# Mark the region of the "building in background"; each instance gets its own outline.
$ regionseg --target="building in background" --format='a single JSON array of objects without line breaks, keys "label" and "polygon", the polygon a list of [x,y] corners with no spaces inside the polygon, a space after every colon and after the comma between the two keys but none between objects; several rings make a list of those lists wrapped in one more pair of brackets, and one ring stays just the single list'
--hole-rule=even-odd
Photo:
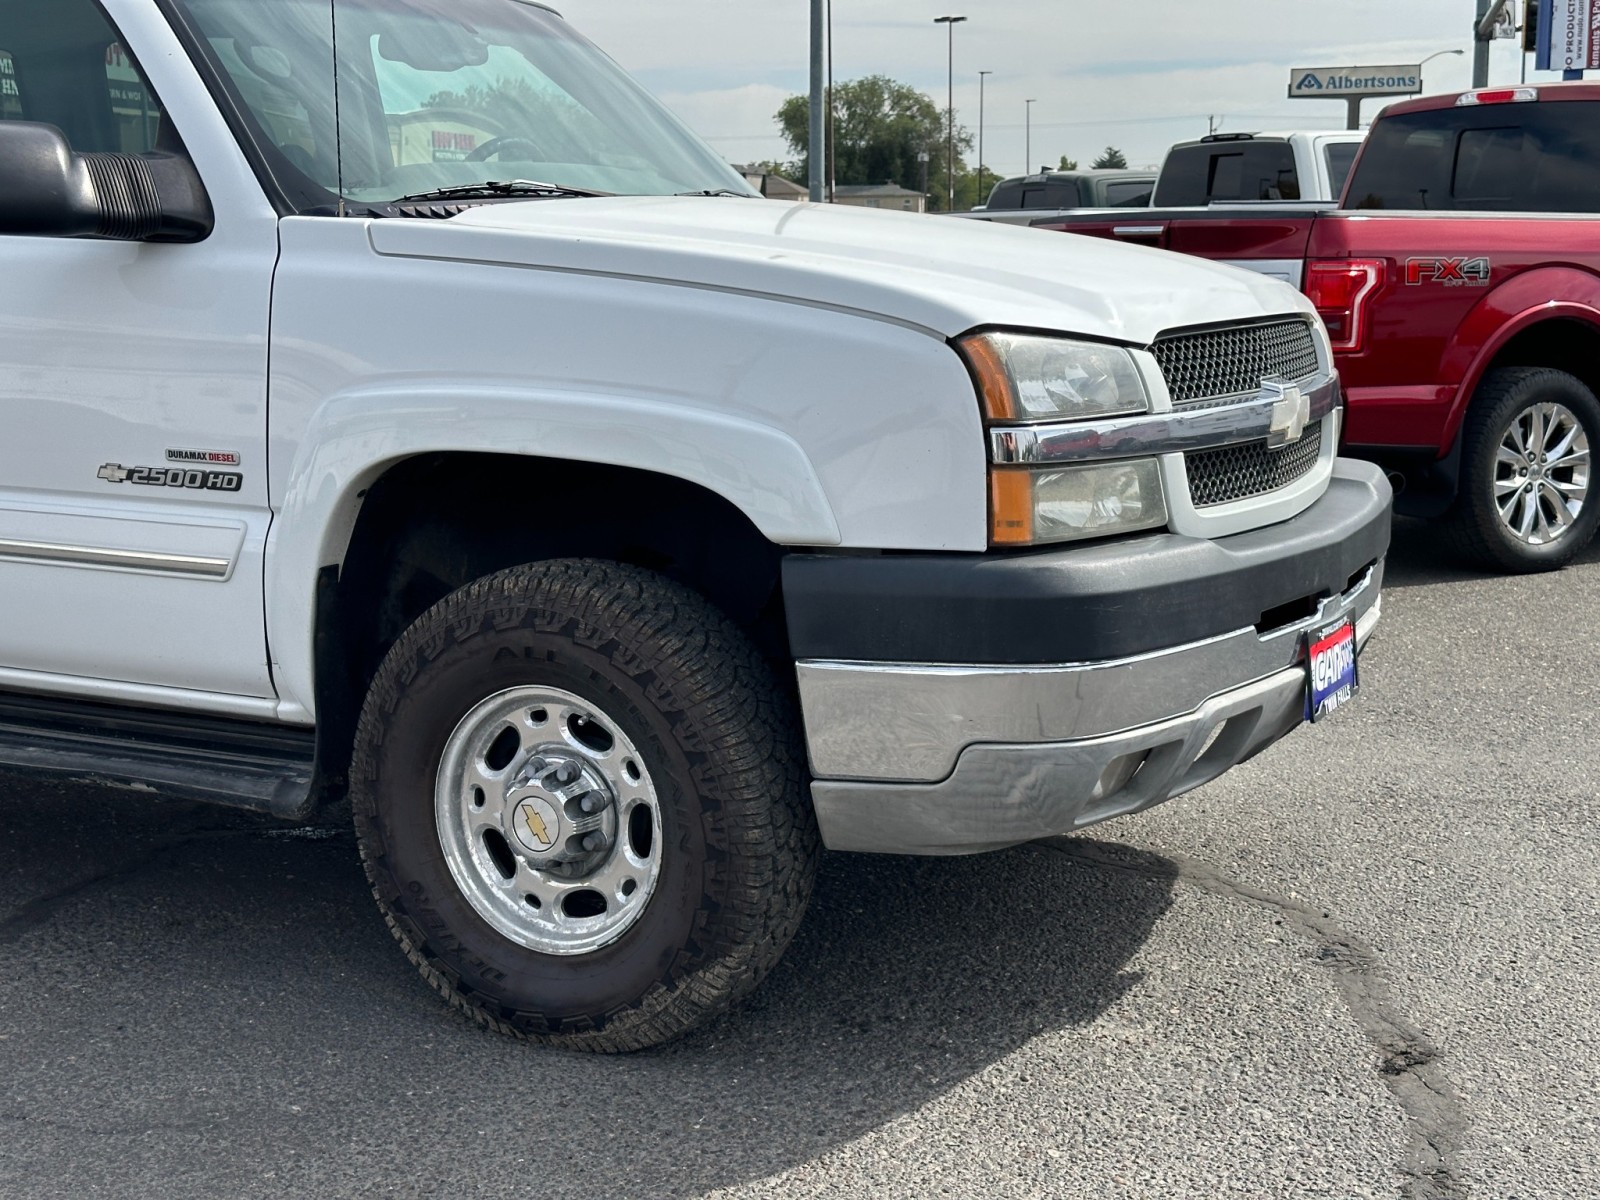
[{"label": "building in background", "polygon": [[910,190],[893,183],[879,185],[841,185],[834,188],[835,203],[846,205],[922,213],[927,210],[927,197],[922,193]]},{"label": "building in background", "polygon": [[[838,185],[834,187],[834,203],[845,205],[922,213],[927,211],[927,197],[922,193],[909,190],[892,183],[877,185]],[[734,169],[739,172],[750,185],[768,199],[796,201],[808,199],[808,189],[782,176],[761,170],[757,167],[735,165]]]},{"label": "building in background", "polygon": [[807,188],[779,175],[761,171],[754,167],[736,165],[734,169],[740,173],[748,183],[768,199],[797,201],[806,199],[808,195]]}]

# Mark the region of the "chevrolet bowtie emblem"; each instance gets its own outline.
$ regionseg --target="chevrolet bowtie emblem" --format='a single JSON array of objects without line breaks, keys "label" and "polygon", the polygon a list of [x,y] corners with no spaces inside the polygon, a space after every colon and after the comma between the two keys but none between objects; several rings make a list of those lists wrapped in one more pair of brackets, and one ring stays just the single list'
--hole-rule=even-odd
[{"label": "chevrolet bowtie emblem", "polygon": [[536,844],[548,846],[553,841],[543,819],[533,806],[524,806],[523,815],[530,833],[534,839]]},{"label": "chevrolet bowtie emblem", "polygon": [[1270,423],[1267,440],[1268,449],[1277,449],[1298,442],[1311,418],[1311,401],[1297,385],[1280,380],[1264,379],[1262,384],[1261,398],[1272,402]]}]

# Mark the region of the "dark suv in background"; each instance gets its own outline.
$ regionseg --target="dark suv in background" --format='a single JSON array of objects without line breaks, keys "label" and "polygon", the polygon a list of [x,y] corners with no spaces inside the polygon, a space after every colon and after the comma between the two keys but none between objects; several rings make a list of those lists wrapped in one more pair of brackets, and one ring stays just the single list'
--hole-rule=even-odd
[{"label": "dark suv in background", "polygon": [[1101,169],[1093,170],[1046,172],[1002,180],[993,187],[985,206],[957,216],[1027,225],[1056,213],[1091,208],[1148,207],[1158,173],[1152,170]]}]

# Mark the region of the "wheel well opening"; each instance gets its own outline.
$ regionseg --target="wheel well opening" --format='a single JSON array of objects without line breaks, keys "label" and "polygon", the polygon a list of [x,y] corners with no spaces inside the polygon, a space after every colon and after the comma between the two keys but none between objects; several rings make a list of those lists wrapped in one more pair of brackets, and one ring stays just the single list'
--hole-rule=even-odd
[{"label": "wheel well opening", "polygon": [[705,596],[751,636],[760,652],[776,663],[787,661],[787,635],[779,583],[783,549],[767,540],[738,508],[706,488],[669,476],[624,468],[509,455],[437,454],[409,459],[391,468],[366,491],[342,565],[326,571],[318,594],[317,669],[319,748],[327,774],[343,775],[362,698],[385,653],[416,618],[446,595],[477,578],[526,562],[567,557],[603,558],[648,568],[691,587]]},{"label": "wheel well opening", "polygon": [[1583,381],[1590,390],[1600,396],[1600,327],[1577,320],[1564,318],[1540,323],[1518,333],[1497,354],[1487,370],[1518,366],[1550,368],[1567,372]]},{"label": "wheel well opening", "polygon": [[[1513,367],[1537,367],[1561,370],[1573,375],[1600,396],[1600,327],[1568,317],[1543,321],[1516,334],[1492,359],[1475,387],[1475,394],[1493,371]],[[1405,448],[1388,449],[1375,456],[1383,467],[1402,476],[1405,486],[1397,491],[1397,510],[1411,516],[1434,518],[1449,510],[1459,495],[1463,435],[1459,429],[1448,452],[1442,459],[1433,451],[1415,451]]]}]

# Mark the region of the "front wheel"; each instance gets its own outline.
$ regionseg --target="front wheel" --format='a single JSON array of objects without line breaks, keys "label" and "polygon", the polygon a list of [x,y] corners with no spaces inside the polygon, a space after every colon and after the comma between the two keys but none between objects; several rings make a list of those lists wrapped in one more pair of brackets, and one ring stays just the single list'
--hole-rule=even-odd
[{"label": "front wheel", "polygon": [[373,682],[360,720],[350,781],[357,831],[369,879],[392,931],[426,978],[460,1008],[493,1029],[582,1049],[618,1051],[658,1044],[699,1025],[751,990],[782,953],[798,924],[810,894],[819,840],[804,786],[798,728],[785,694],[741,632],[700,596],[651,572],[607,562],[564,560],[522,566],[478,581],[449,596],[417,620],[388,653]]},{"label": "front wheel", "polygon": [[1484,378],[1463,427],[1461,490],[1451,520],[1455,541],[1467,555],[1489,568],[1522,573],[1556,569],[1568,562],[1589,544],[1600,521],[1600,501],[1591,488],[1591,448],[1600,444],[1600,402],[1582,381],[1565,372],[1544,368],[1513,367],[1494,370]]}]

